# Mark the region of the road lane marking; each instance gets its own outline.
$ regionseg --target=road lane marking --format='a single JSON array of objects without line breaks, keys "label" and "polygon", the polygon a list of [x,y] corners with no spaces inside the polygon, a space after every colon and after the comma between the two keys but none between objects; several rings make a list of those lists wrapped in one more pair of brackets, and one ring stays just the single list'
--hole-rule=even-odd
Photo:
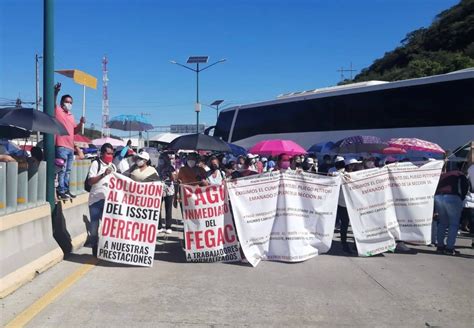
[{"label": "road lane marking", "polygon": [[43,310],[65,292],[69,288],[73,285],[93,268],[95,267],[98,261],[96,258],[91,258],[91,259],[57,285],[52,289],[31,305],[17,316],[4,327],[6,328],[23,327]]}]

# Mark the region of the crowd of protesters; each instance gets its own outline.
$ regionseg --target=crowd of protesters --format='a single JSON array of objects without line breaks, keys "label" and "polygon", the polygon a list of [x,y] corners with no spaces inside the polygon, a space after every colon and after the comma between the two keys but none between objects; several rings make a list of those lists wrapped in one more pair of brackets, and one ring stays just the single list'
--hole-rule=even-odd
[{"label": "crowd of protesters", "polygon": [[[159,233],[172,234],[172,208],[180,204],[179,185],[183,184],[204,186],[221,183],[226,179],[234,179],[278,170],[285,171],[305,172],[314,174],[335,175],[380,167],[397,162],[411,161],[409,158],[396,159],[390,156],[383,158],[371,155],[363,157],[350,156],[344,157],[340,155],[333,156],[324,154],[319,162],[317,154],[290,156],[284,153],[277,156],[261,156],[250,154],[238,156],[223,153],[209,154],[163,152],[159,154],[158,166],[151,166],[150,154],[143,150],[134,153],[129,142],[126,147],[116,150],[109,144],[104,144],[100,151],[100,156],[91,166],[89,173],[89,182],[92,186],[89,198],[91,212],[93,249],[95,256],[97,249],[97,235],[98,223],[102,215],[105,196],[105,187],[101,182],[103,177],[112,172],[118,172],[136,181],[162,181],[164,185],[163,201],[164,209],[164,223],[160,215]],[[435,207],[433,224],[432,245],[436,246],[439,253],[454,255],[458,253],[454,247],[462,216],[465,231],[472,231],[474,224],[474,200],[472,187],[474,175],[474,165],[465,165],[459,170],[443,171],[435,197]],[[339,230],[343,251],[349,254],[357,252],[355,245],[351,247],[348,242],[349,218],[342,191],[339,196],[335,230]],[[402,253],[416,253],[402,242],[397,240],[396,251]],[[446,229],[448,233],[446,244],[445,239]]]}]

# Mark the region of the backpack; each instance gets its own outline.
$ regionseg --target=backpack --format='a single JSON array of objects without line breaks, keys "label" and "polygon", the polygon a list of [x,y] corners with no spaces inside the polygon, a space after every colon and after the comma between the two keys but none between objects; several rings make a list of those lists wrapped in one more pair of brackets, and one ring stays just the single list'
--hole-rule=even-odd
[{"label": "backpack", "polygon": [[[90,192],[92,187],[88,182],[89,178],[89,173],[88,173],[84,182],[84,190],[88,192]],[[96,159],[95,161],[99,162],[98,163],[98,168],[97,172],[100,172],[101,165],[100,160]]]}]

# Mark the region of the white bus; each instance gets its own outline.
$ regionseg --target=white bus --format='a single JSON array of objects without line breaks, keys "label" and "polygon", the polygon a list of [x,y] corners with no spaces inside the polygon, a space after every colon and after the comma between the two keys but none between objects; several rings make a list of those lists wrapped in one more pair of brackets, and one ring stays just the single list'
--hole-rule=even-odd
[{"label": "white bus", "polygon": [[290,139],[307,148],[313,144],[328,141],[336,141],[348,136],[359,135],[371,135],[378,136],[385,140],[395,137],[415,137],[437,143],[446,150],[451,150],[474,139],[474,67],[446,74],[392,82],[372,81],[280,95],[274,100],[234,107],[223,110],[219,115],[214,134],[229,142],[248,148],[260,140],[271,139]]}]

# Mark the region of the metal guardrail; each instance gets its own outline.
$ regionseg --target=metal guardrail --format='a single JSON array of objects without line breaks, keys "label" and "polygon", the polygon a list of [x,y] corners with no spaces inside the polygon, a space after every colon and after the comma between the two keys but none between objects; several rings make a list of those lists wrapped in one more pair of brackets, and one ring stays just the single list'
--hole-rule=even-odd
[{"label": "metal guardrail", "polygon": [[[36,207],[46,203],[46,162],[39,163],[15,162],[0,162],[0,216],[30,208]],[[78,160],[73,162],[70,178],[70,191],[74,194],[80,194],[85,192],[84,187],[84,183],[92,160]]]}]

